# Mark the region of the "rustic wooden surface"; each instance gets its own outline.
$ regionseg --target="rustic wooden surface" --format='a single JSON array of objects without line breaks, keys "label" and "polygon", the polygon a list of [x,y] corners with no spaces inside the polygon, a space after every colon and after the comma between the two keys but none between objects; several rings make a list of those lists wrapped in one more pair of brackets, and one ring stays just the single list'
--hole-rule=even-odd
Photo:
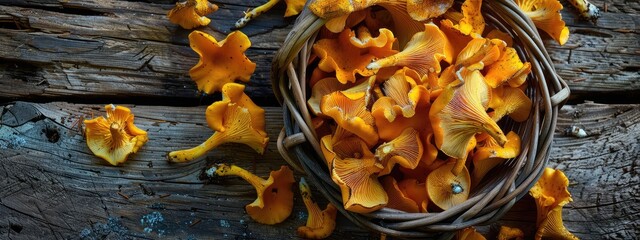
[{"label": "rustic wooden surface", "polygon": [[[274,141],[282,125],[281,112],[272,96],[268,77],[271,59],[290,29],[293,18],[283,19],[283,4],[242,29],[254,43],[246,54],[259,65],[248,87],[250,96],[267,108],[267,128],[271,139],[267,153],[263,157],[239,145],[226,145],[208,154],[207,158],[187,164],[168,164],[165,159],[166,151],[197,145],[209,136],[203,113],[205,106],[220,97],[200,95],[186,73],[197,61],[197,56],[188,46],[187,31],[169,23],[164,16],[174,1],[56,0],[0,0],[0,201],[0,239],[67,238],[142,238],[198,239],[209,238],[269,239],[294,237],[295,228],[304,223],[305,209],[298,197],[292,216],[283,223],[275,226],[258,225],[244,213],[243,206],[252,201],[255,195],[247,184],[237,178],[209,179],[200,177],[202,170],[211,162],[234,162],[262,176],[286,163],[277,154]],[[594,2],[605,11],[596,25],[578,20],[570,6],[563,10],[563,17],[571,29],[571,37],[565,46],[559,46],[549,40],[545,41],[561,76],[568,82],[572,90],[572,101],[562,109],[549,165],[563,170],[570,179],[570,189],[574,200],[563,211],[567,228],[582,239],[637,239],[640,235],[640,181],[638,171],[640,163],[640,28],[640,2],[620,0]],[[149,131],[150,140],[141,151],[121,167],[112,167],[91,155],[74,123],[82,117],[103,114],[102,106],[111,102],[132,107],[138,126]],[[210,15],[213,23],[201,29],[222,39],[243,11],[265,1],[259,0],[241,1],[219,0],[220,10]],[[499,223],[481,229],[493,235],[499,224],[520,226],[532,236],[532,201],[526,197]],[[375,234],[358,229],[341,218],[333,238],[377,238]],[[576,138],[565,133],[572,126],[582,127],[589,135],[584,138]]]}]

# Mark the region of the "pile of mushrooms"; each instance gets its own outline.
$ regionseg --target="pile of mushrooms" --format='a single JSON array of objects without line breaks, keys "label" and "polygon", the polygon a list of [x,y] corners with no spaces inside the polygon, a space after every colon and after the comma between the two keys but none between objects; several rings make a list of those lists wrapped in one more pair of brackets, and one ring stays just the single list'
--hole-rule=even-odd
[{"label": "pile of mushrooms", "polygon": [[[457,9],[451,0],[426,1],[422,0],[379,1],[315,0],[308,4],[309,10],[326,21],[313,46],[313,53],[308,62],[310,94],[308,104],[331,178],[341,189],[344,208],[352,212],[367,213],[386,207],[408,212],[443,211],[464,202],[492,168],[520,154],[521,138],[514,132],[504,133],[497,123],[507,116],[517,122],[526,121],[530,114],[533,103],[525,93],[531,64],[520,59],[510,35],[486,25],[481,13],[482,0],[467,0]],[[203,143],[190,149],[174,151],[167,154],[170,162],[186,162],[200,158],[212,149],[229,142],[245,144],[262,155],[269,140],[265,131],[264,111],[244,93],[244,86],[235,81],[248,82],[256,67],[243,53],[252,45],[248,37],[240,31],[231,32],[222,42],[202,31],[193,31],[189,36],[191,46],[201,59],[189,72],[199,90],[207,94],[222,92],[223,98],[207,107],[205,114],[208,126],[215,132]],[[87,145],[94,154],[113,165],[126,161],[127,156],[138,151],[148,140],[147,133],[134,125],[132,112],[126,107],[106,105],[107,116],[84,121]],[[266,224],[280,223],[290,215],[293,208],[293,173],[286,165],[271,173],[268,179],[263,179],[233,164],[216,164],[206,171],[211,176],[239,176],[256,188],[257,199],[246,206],[246,211],[255,221]],[[572,199],[566,189],[568,181],[562,172],[547,169],[531,191],[538,209],[536,240],[542,237],[576,238],[562,226],[561,208]],[[569,32],[558,11],[563,7],[557,0],[515,0],[535,25],[561,44],[567,41]],[[326,238],[335,229],[336,207],[330,204],[322,211],[311,198],[311,191],[303,177],[299,185],[303,200],[310,214],[306,224],[296,232],[303,238]],[[218,6],[205,0],[188,0],[178,3],[167,15],[170,21],[186,29],[209,25],[211,20],[205,16],[218,10]],[[245,13],[245,17],[236,23],[236,27],[241,27],[260,14],[274,6],[280,0],[270,0],[265,4]],[[284,0],[287,6],[285,17],[296,15],[302,11],[305,0]],[[522,231],[505,227],[500,230],[500,239],[523,238]],[[458,232],[457,239],[485,239],[471,227]]]}]

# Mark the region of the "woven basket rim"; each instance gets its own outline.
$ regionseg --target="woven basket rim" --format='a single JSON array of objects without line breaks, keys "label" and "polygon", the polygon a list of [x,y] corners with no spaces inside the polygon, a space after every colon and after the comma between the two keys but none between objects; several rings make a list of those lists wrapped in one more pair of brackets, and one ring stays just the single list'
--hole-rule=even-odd
[{"label": "woven basket rim", "polygon": [[496,221],[506,213],[518,199],[524,196],[540,176],[547,162],[560,107],[568,98],[570,92],[568,86],[557,73],[534,25],[524,14],[513,1],[509,0],[482,1],[483,15],[487,23],[491,23],[495,27],[510,34],[518,45],[516,49],[522,59],[531,62],[532,68],[527,94],[534,103],[531,116],[526,122],[517,124],[508,121],[504,124],[517,129],[518,134],[522,137],[522,154],[502,166],[504,170],[498,172],[500,177],[492,179],[462,204],[438,213],[408,213],[386,208],[367,214],[357,214],[344,209],[339,189],[332,181],[324,165],[318,162],[324,162],[314,130],[309,127],[311,122],[306,104],[305,89],[307,59],[318,31],[326,21],[312,14],[307,8],[302,12],[273,61],[271,78],[274,93],[283,107],[284,127],[277,141],[280,153],[294,168],[307,174],[309,181],[351,221],[362,227],[392,236],[407,238],[450,238],[455,231],[474,225],[485,224]]}]

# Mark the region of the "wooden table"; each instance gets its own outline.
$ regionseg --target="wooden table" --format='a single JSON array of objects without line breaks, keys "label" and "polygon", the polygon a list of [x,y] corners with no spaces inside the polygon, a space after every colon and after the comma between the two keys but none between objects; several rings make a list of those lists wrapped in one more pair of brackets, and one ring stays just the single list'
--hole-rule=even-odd
[{"label": "wooden table", "polygon": [[[187,72],[199,59],[189,46],[186,31],[168,22],[165,15],[174,3],[168,0],[145,1],[87,0],[0,0],[0,215],[0,239],[73,238],[158,238],[205,239],[209,238],[270,239],[294,237],[297,226],[304,224],[307,214],[297,190],[293,214],[284,222],[274,226],[257,224],[244,213],[244,206],[255,198],[252,188],[242,180],[233,177],[212,181],[202,177],[202,169],[213,162],[232,162],[263,176],[285,163],[276,151],[275,140],[282,126],[282,113],[271,93],[269,73],[272,56],[283,41],[294,19],[283,19],[283,4],[243,29],[253,43],[247,54],[258,66],[248,87],[248,94],[267,110],[267,130],[271,139],[266,153],[261,156],[240,145],[226,145],[213,151],[204,159],[185,164],[169,164],[166,160],[166,152],[197,145],[212,133],[205,124],[204,108],[221,96],[200,96]],[[564,222],[569,230],[583,239],[637,239],[640,235],[640,73],[640,4],[635,1],[616,0],[605,1],[593,0],[604,12],[596,25],[578,20],[572,8],[563,9],[563,17],[571,30],[570,40],[562,47],[546,39],[549,51],[561,76],[570,84],[572,100],[562,108],[551,155],[550,166],[564,171],[569,178],[573,201],[564,208]],[[136,125],[148,131],[150,139],[140,152],[120,167],[110,166],[90,153],[78,128],[78,120],[104,114],[103,106],[109,102],[130,107],[136,116]],[[221,0],[219,11],[210,15],[213,24],[203,29],[221,40],[243,11],[264,1]],[[531,199],[525,198],[500,222],[481,229],[492,235],[500,224],[523,227],[531,238],[534,208]],[[357,228],[342,217],[332,238],[367,238],[380,236]],[[578,138],[565,133],[572,125],[584,129],[588,137]],[[318,193],[315,198],[324,203]]]}]

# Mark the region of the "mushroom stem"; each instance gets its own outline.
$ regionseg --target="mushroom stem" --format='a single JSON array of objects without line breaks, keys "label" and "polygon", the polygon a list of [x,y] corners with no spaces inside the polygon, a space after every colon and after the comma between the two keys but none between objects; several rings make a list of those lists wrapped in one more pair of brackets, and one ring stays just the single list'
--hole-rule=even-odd
[{"label": "mushroom stem", "polygon": [[117,148],[121,146],[125,140],[126,134],[124,131],[124,127],[120,124],[116,122],[113,122],[110,126],[109,130],[110,130],[111,135],[112,139],[113,148]]},{"label": "mushroom stem", "polygon": [[262,192],[266,185],[266,180],[255,175],[246,170],[235,165],[217,164],[215,167],[215,175],[220,176],[227,176],[231,175],[238,176],[242,178],[251,184],[256,190],[256,192]]},{"label": "mushroom stem", "polygon": [[281,0],[269,0],[268,2],[264,4],[252,9],[247,12],[245,12],[245,16],[237,21],[235,24],[236,29],[237,28],[241,28],[245,26],[249,23],[248,22],[257,17],[263,13],[269,10],[277,4]]},{"label": "mushroom stem", "polygon": [[309,223],[312,219],[312,216],[322,216],[321,211],[319,207],[311,198],[312,194],[310,189],[304,177],[303,176],[300,180],[299,185],[299,189],[300,189],[303,200],[304,203],[308,211],[309,219],[308,217],[307,225],[309,225]]},{"label": "mushroom stem", "polygon": [[399,64],[399,59],[398,55],[391,55],[393,56],[386,57],[382,59],[377,60],[368,64],[366,68],[370,70],[377,70],[385,67],[396,66]]},{"label": "mushroom stem", "polygon": [[206,140],[206,141],[199,145],[195,147],[188,149],[170,152],[168,156],[170,162],[187,162],[198,158],[204,155],[209,151],[215,148],[221,144],[225,142],[226,138],[224,134],[220,132],[216,132]]}]

